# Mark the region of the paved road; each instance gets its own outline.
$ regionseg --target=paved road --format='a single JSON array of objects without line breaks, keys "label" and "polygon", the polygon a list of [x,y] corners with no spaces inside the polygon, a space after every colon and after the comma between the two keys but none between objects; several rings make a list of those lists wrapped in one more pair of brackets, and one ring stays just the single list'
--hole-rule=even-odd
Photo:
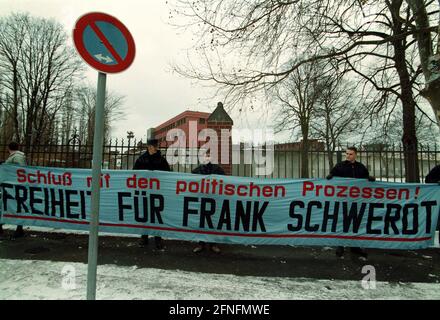
[{"label": "paved road", "polygon": [[[377,281],[400,282],[414,282],[435,283],[440,281],[440,249],[434,248],[413,251],[368,249],[369,256],[368,261],[362,261],[348,253],[341,259],[336,257],[333,248],[327,247],[256,246],[232,245],[221,245],[222,251],[219,255],[208,251],[196,254],[192,252],[194,243],[177,240],[165,240],[166,248],[164,252],[154,250],[154,240],[146,247],[140,246],[137,237],[100,236],[99,264],[114,264],[122,266],[137,266],[141,268],[155,268],[210,273],[258,276],[351,280],[361,280],[364,276],[361,268],[367,264],[375,266]],[[6,239],[0,240],[0,259],[24,259],[87,263],[88,235],[31,231],[27,231],[27,237],[13,241]],[[12,230],[6,230],[6,236],[10,235]]]}]

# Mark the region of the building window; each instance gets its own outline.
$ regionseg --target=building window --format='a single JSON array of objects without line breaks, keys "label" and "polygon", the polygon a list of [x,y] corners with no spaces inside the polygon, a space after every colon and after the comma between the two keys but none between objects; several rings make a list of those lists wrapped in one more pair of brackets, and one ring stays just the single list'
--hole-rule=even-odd
[{"label": "building window", "polygon": [[200,124],[205,124],[205,119],[204,118],[200,118],[199,121]]}]

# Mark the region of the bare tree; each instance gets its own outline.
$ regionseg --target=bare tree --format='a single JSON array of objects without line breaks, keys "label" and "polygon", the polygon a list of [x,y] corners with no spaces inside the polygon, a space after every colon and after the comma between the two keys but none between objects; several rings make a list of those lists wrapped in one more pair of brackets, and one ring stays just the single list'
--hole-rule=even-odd
[{"label": "bare tree", "polygon": [[313,64],[305,65],[291,73],[286,81],[280,83],[275,90],[275,98],[278,102],[280,108],[275,121],[277,133],[286,130],[293,132],[299,129],[302,137],[301,160],[301,178],[309,178],[309,139],[311,131],[311,122],[317,107],[317,103],[320,96],[322,87],[320,82],[321,72],[317,63]]},{"label": "bare tree", "polygon": [[[401,145],[402,121],[402,113],[391,113],[386,116],[378,117],[370,129],[362,134],[360,139],[363,144],[369,144],[397,145]],[[422,112],[416,109],[416,130],[419,144],[432,147],[439,144],[440,140],[440,130],[436,124]],[[391,105],[389,109],[393,109]]]},{"label": "bare tree", "polygon": [[0,42],[0,71],[3,75],[2,84],[4,88],[2,103],[2,108],[14,125],[14,138],[25,145],[25,150],[29,151],[33,144],[47,143],[54,131],[57,114],[64,107],[75,82],[79,77],[81,63],[73,49],[67,45],[67,35],[63,29],[62,25],[54,21],[30,16],[26,14],[13,14],[0,20],[0,32],[2,36]]},{"label": "bare tree", "polygon": [[[420,1],[409,1],[412,11],[404,0],[335,1],[295,0],[289,1],[267,0],[248,1],[242,0],[179,0],[173,12],[190,20],[184,26],[193,28],[199,37],[191,57],[198,57],[202,63],[190,59],[186,67],[175,66],[175,70],[185,76],[210,82],[218,87],[220,93],[235,101],[242,101],[254,92],[269,89],[279,82],[285,81],[292,72],[304,64],[317,60],[336,59],[349,65],[353,73],[364,79],[366,95],[373,98],[368,109],[370,114],[377,113],[392,99],[400,99],[403,126],[402,140],[405,152],[406,181],[418,181],[417,137],[415,127],[416,96],[419,76],[424,68],[415,68],[409,58],[417,45],[431,43],[430,34],[438,35],[438,26],[430,27],[431,17],[439,12],[434,0]],[[418,56],[423,65],[435,60],[426,47],[424,53]],[[316,48],[331,48],[323,53],[304,58],[304,52],[316,52]],[[438,110],[435,99],[430,99],[433,110]],[[424,96],[430,91],[425,87]],[[365,67],[365,60],[371,62]],[[381,93],[373,95],[372,90]]]},{"label": "bare tree", "polygon": [[[96,88],[89,86],[82,86],[76,90],[74,101],[76,105],[75,109],[76,113],[75,117],[77,120],[79,128],[79,134],[80,140],[87,144],[93,144],[94,129],[95,121],[96,92]],[[104,110],[104,140],[106,143],[109,139],[110,135],[111,124],[115,121],[123,119],[125,113],[123,106],[125,97],[113,92],[106,92]]]},{"label": "bare tree", "polygon": [[13,128],[7,138],[20,141],[20,125],[19,118],[20,106],[22,103],[23,93],[20,87],[20,74],[21,70],[20,61],[22,54],[25,38],[26,37],[25,24],[26,17],[19,15],[14,15],[8,18],[2,18],[0,21],[0,33],[3,35],[0,38],[0,61],[1,85],[4,90],[2,90],[1,108],[4,110],[5,118],[5,122],[12,124]]},{"label": "bare tree", "polygon": [[66,93],[66,99],[63,107],[61,111],[61,115],[58,120],[61,125],[57,128],[59,133],[60,140],[63,145],[67,145],[69,141],[72,137],[72,134],[74,134],[74,130],[76,123],[74,115],[75,115],[73,96],[73,92]]},{"label": "bare tree", "polygon": [[311,128],[312,136],[325,142],[329,166],[331,169],[334,165],[334,155],[336,150],[341,145],[341,141],[351,138],[361,132],[361,127],[364,122],[365,114],[363,113],[364,105],[362,97],[359,93],[356,84],[351,81],[344,78],[343,74],[334,73],[321,79],[319,99],[316,104],[314,116],[311,123]]}]

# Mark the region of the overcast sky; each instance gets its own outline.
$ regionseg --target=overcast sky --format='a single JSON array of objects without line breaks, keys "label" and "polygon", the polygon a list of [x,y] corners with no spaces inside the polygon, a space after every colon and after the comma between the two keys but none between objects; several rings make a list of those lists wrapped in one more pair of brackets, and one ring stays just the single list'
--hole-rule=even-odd
[{"label": "overcast sky", "polygon": [[[125,24],[133,35],[136,45],[136,57],[130,68],[122,73],[107,76],[107,88],[126,96],[125,105],[127,113],[126,119],[113,124],[112,136],[119,137],[126,137],[127,130],[132,130],[139,139],[145,137],[148,128],[153,127],[186,110],[191,110],[209,112],[214,109],[218,101],[222,101],[222,97],[215,97],[208,101],[204,99],[212,96],[208,89],[202,87],[171,72],[170,63],[180,60],[186,53],[186,49],[192,45],[189,33],[184,35],[178,30],[168,24],[168,15],[169,9],[165,0],[15,0],[0,0],[0,16],[8,15],[13,12],[28,12],[33,15],[48,18],[53,18],[62,23],[70,36],[78,18],[88,12],[99,11],[113,15]],[[236,128],[241,127],[255,126],[255,120],[232,113],[232,117]],[[97,75],[96,71],[88,66],[87,77],[91,85],[96,86]],[[266,125],[260,121],[258,127]]]}]

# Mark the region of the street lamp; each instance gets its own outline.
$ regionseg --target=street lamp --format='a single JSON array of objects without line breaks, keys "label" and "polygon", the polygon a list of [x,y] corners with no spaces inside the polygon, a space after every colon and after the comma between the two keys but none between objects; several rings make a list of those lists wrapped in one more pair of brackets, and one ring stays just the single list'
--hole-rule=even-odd
[{"label": "street lamp", "polygon": [[[135,138],[134,137],[134,132],[132,131],[127,131],[128,146],[127,157],[127,166],[130,161],[131,163],[130,154],[130,147],[131,139]],[[134,163],[134,160],[133,161]]]},{"label": "street lamp", "polygon": [[71,137],[68,141],[68,145],[74,145],[81,144],[81,142],[79,134],[77,133],[77,129],[75,126],[73,134],[72,133]]},{"label": "street lamp", "polygon": [[[78,156],[78,163],[79,165],[80,150],[79,150],[81,143],[80,137],[78,133],[77,132],[77,128],[75,127],[73,133],[68,141],[68,148],[72,148],[71,154],[72,160],[71,158],[72,163],[71,166],[74,167],[75,167],[75,157]],[[76,154],[76,150],[78,146],[78,151]]]},{"label": "street lamp", "polygon": [[129,144],[130,144],[130,140],[134,138],[134,132],[132,131],[127,131],[127,139],[129,140]]}]

